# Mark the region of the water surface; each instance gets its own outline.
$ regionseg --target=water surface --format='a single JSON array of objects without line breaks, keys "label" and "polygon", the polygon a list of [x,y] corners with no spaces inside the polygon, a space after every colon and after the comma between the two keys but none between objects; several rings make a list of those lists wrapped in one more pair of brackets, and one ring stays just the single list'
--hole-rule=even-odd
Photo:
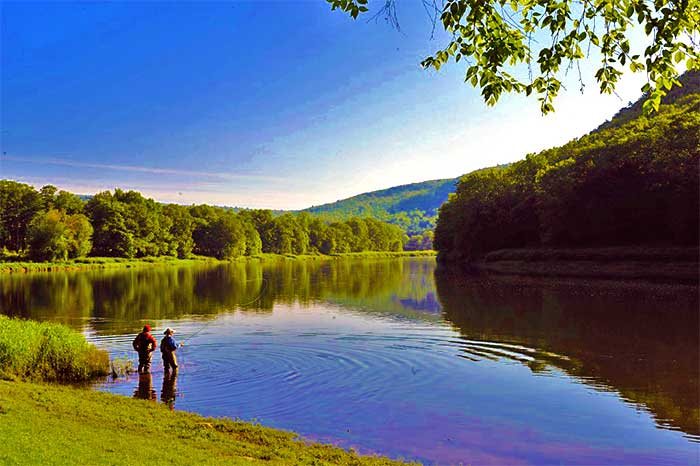
[{"label": "water surface", "polygon": [[97,389],[146,398],[206,415],[236,417],[298,432],[303,436],[367,452],[443,464],[698,464],[700,451],[698,324],[697,288],[637,283],[564,281],[472,277],[437,272],[432,259],[389,259],[155,268],[0,276],[0,305],[4,314],[64,322],[84,331],[90,339],[115,355],[135,358],[129,344],[144,321],[161,330],[171,325],[185,345],[179,352],[181,370],[176,378],[164,378],[156,358],[152,376],[99,381]]}]

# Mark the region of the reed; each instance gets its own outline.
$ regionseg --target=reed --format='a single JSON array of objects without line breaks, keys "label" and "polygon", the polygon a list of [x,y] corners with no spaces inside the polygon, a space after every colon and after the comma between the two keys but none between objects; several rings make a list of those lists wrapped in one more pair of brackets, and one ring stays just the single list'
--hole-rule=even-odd
[{"label": "reed", "polygon": [[7,379],[21,380],[71,382],[83,382],[98,376],[108,375],[110,371],[109,354],[87,342],[84,336],[61,324],[41,322],[11,318],[0,315],[0,378]]}]

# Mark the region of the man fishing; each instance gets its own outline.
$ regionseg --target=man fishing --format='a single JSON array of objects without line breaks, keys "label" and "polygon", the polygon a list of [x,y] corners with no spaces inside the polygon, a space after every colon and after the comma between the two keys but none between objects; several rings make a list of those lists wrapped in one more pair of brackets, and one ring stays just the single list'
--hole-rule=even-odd
[{"label": "man fishing", "polygon": [[171,328],[167,328],[164,333],[164,336],[161,341],[161,349],[164,371],[167,375],[172,367],[174,375],[177,371],[178,366],[175,353],[178,347],[178,346],[173,337],[175,331]]},{"label": "man fishing", "polygon": [[154,337],[150,334],[151,328],[149,325],[144,325],[142,332],[137,335],[132,344],[133,347],[138,353],[139,358],[138,373],[150,373],[152,353],[157,347],[157,343]]}]

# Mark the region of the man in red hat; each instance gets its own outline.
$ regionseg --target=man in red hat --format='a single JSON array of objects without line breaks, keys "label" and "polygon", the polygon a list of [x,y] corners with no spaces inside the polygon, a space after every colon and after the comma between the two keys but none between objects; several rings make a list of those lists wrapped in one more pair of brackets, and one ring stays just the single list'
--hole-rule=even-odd
[{"label": "man in red hat", "polygon": [[142,332],[137,335],[132,344],[134,349],[138,352],[139,358],[138,373],[149,373],[151,364],[152,354],[157,347],[157,343],[154,337],[150,334],[151,328],[149,325],[144,325]]}]

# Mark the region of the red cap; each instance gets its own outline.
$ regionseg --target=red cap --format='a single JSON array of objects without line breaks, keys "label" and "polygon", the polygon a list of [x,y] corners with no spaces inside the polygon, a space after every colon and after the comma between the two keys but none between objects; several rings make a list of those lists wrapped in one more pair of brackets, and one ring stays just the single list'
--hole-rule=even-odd
[{"label": "red cap", "polygon": [[151,329],[150,325],[146,324],[143,328],[143,332],[150,332],[151,330]]}]

